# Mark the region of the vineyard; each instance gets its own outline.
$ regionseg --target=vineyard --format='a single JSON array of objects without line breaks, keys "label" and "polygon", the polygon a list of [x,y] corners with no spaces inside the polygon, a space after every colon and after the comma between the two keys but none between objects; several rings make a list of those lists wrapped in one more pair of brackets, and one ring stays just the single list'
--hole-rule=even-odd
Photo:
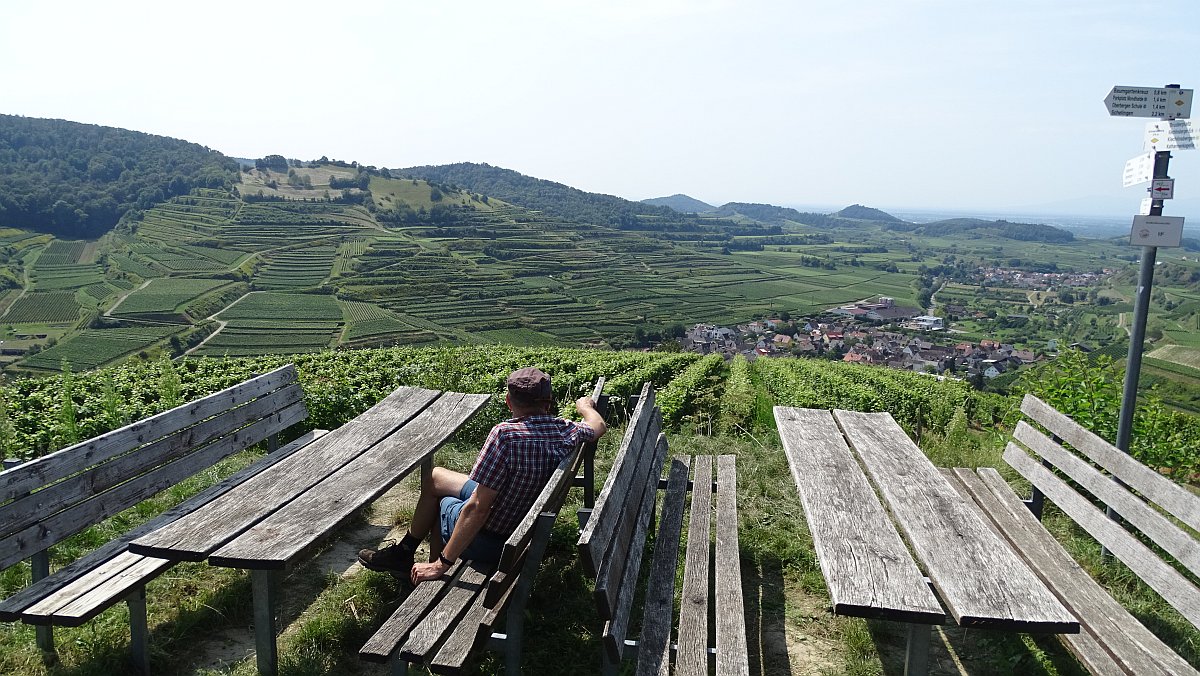
[{"label": "vineyard", "polygon": [[[406,347],[278,356],[236,357],[236,344],[228,343],[229,357],[131,362],[119,367],[38,379],[17,379],[2,388],[7,419],[0,421],[0,435],[9,458],[35,456],[217,390],[289,361],[297,365],[312,416],[306,424],[330,430],[367,408],[401,384],[469,392],[501,392],[506,374],[522,366],[533,364],[552,374],[556,397],[565,412],[601,375],[607,379],[605,392],[613,396],[613,420],[624,417],[628,397],[637,393],[642,382],[651,381],[659,388],[664,418],[670,429],[747,430],[770,424],[770,414],[759,415],[754,404],[757,397],[782,404],[892,411],[904,427],[940,430],[958,408],[981,418],[977,423],[991,425],[990,416],[1012,403],[1006,399],[974,392],[960,383],[862,366],[783,359],[733,362],[729,367],[719,356],[549,348],[523,348],[499,345],[455,348]],[[166,335],[164,329],[95,331],[89,338],[107,338],[115,349],[128,351]],[[249,329],[233,334],[243,344],[267,350]],[[499,397],[478,424],[489,425],[503,413]],[[44,354],[47,362],[73,347],[67,343]],[[328,334],[315,329],[310,332],[328,341]]]}]

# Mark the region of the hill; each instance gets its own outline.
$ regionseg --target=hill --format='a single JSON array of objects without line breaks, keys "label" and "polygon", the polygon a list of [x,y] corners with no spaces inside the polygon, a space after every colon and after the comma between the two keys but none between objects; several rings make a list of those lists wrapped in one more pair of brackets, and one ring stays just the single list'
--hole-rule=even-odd
[{"label": "hill", "polygon": [[655,206],[665,206],[681,213],[688,213],[703,214],[715,211],[716,207],[713,206],[684,194],[677,194],[666,197],[652,198],[642,200],[642,203],[649,204]]},{"label": "hill", "polygon": [[0,115],[0,225],[80,238],[96,237],[110,230],[131,210],[145,210],[174,196],[183,195],[198,187],[227,189],[238,179],[237,162],[195,143],[120,129],[67,121]]},{"label": "hill", "polygon": [[880,210],[856,204],[847,207],[835,213],[841,218],[889,223],[903,223],[904,221],[892,215]]},{"label": "hill", "polygon": [[781,223],[785,221],[804,222],[804,217],[795,209],[766,204],[729,202],[723,205],[715,210],[714,215],[732,217],[740,216],[768,223]]},{"label": "hill", "polygon": [[1011,223],[1004,220],[991,221],[969,218],[960,218],[933,222],[908,228],[925,236],[936,237],[963,235],[974,237],[999,237],[1012,240],[1063,244],[1074,241],[1074,235],[1068,231],[1052,226],[1040,224]]}]

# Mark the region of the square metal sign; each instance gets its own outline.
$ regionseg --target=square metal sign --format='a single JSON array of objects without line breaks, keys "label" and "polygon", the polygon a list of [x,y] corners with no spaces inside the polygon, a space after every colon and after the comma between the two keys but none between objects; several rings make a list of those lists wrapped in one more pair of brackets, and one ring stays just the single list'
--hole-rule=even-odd
[{"label": "square metal sign", "polygon": [[1134,215],[1130,239],[1130,244],[1140,246],[1171,247],[1177,247],[1181,245],[1184,217]]}]

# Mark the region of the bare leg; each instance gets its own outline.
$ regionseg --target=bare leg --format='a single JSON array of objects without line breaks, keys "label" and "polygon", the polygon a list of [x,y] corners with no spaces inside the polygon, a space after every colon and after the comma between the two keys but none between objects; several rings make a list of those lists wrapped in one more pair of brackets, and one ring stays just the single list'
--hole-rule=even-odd
[{"label": "bare leg", "polygon": [[439,513],[439,503],[442,497],[458,496],[463,486],[468,479],[467,475],[440,467],[434,467],[431,476],[431,480],[428,485],[424,487],[416,506],[413,518],[408,530],[409,534],[422,540],[428,535],[437,521]]}]

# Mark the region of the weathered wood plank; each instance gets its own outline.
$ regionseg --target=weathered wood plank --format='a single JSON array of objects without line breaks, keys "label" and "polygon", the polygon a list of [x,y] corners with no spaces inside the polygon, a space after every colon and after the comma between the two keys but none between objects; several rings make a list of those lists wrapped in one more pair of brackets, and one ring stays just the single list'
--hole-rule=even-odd
[{"label": "weathered wood plank", "polygon": [[634,571],[633,580],[640,565],[648,524],[654,511],[659,480],[667,452],[666,438],[660,433],[661,414],[656,407],[651,413],[651,424],[647,431],[646,444],[653,444],[641,452],[635,474],[626,494],[622,512],[596,576],[595,595],[601,619],[614,619],[622,596],[632,596],[632,590],[626,591],[623,586],[631,577],[625,573],[631,566]]},{"label": "weathered wood plank", "polygon": [[115,557],[86,578],[78,579],[25,610],[21,615],[22,620],[30,624],[51,624],[74,627],[81,625],[115,603],[125,598],[133,590],[158,576],[175,563],[167,560],[140,556],[126,552]]},{"label": "weathered wood plank", "polygon": [[[213,440],[282,409],[302,401],[303,389],[294,383],[230,411],[226,411],[182,430],[177,431],[124,455],[118,455],[103,463],[0,507],[0,535],[5,535],[24,529],[54,513],[91,498],[113,487],[127,482],[159,465],[174,462],[179,471],[192,474],[216,462],[209,456],[202,456],[195,452]],[[109,517],[110,513],[96,515],[97,520]]]},{"label": "weathered wood plank", "polygon": [[1021,410],[1055,435],[1146,497],[1195,530],[1200,530],[1200,498],[1179,485],[1138,461],[1032,395],[1027,394],[1023,400]]},{"label": "weathered wood plank", "polygon": [[106,460],[114,456],[238,405],[295,381],[295,367],[289,364],[270,372],[208,396],[185,404],[23,464],[17,467],[0,473],[0,502],[7,501],[74,474],[84,468]]},{"label": "weathered wood plank", "polygon": [[[955,475],[969,494],[1036,572],[1081,621],[1081,633],[1058,636],[1092,674],[1172,674],[1197,673],[1185,661],[1173,652],[1131,615],[1082,569],[1041,524],[994,469],[981,467],[977,474],[968,469],[956,469]],[[1120,654],[1123,667],[1112,657]]]},{"label": "weathered wood plank", "polygon": [[115,514],[133,506],[195,473],[197,467],[210,465],[236,452],[241,451],[273,433],[283,430],[306,417],[307,413],[302,404],[298,403],[224,437],[197,452],[194,465],[177,466],[173,463],[158,468],[144,475],[138,481],[128,482],[52,516],[0,541],[0,568],[8,566],[96,523],[107,515]]},{"label": "weathered wood plank", "polygon": [[[605,641],[610,655],[618,661],[624,657],[624,641],[628,627],[650,521],[655,509],[658,480],[661,473],[662,460],[667,452],[667,443],[665,435],[659,434],[653,455],[656,459],[650,472],[640,481],[646,489],[640,498],[641,505],[631,534],[615,541],[619,545],[611,555],[626,559],[621,579],[611,584],[616,593],[610,615],[604,631]],[[596,596],[602,600],[606,591],[597,589]]]},{"label": "weathered wood plank", "polygon": [[675,673],[681,676],[706,676],[708,672],[708,644],[709,572],[711,520],[711,490],[702,490],[712,482],[712,457],[701,455],[694,458],[693,464],[694,470],[692,495],[681,600],[678,647]]},{"label": "weathered wood plank", "polygon": [[1078,622],[1006,544],[996,536],[967,504],[889,414],[836,410],[834,415],[865,466],[896,521],[939,594],[960,626],[1060,633],[1078,632]]},{"label": "weathered wood plank", "polygon": [[439,392],[415,388],[401,387],[349,423],[333,431],[272,467],[271,471],[260,474],[211,502],[205,507],[130,543],[130,550],[140,554],[180,560],[202,560],[275,509],[298,496],[355,458],[367,448],[407,423],[438,396]]},{"label": "weathered wood plank", "polygon": [[715,563],[716,676],[749,676],[749,670],[746,625],[741,582],[736,493],[736,455],[719,455],[717,459],[717,505]]},{"label": "weathered wood plank", "polygon": [[669,658],[674,612],[674,597],[676,574],[688,479],[690,456],[674,456],[671,463],[667,483],[644,602],[642,629],[638,647],[637,676],[667,676],[670,664]]},{"label": "weathered wood plank", "polygon": [[[1200,575],[1200,543],[1122,486],[1023,421],[1020,421],[1014,433],[1015,439],[1049,462],[1106,505],[1113,508],[1128,522],[1136,527],[1195,574]],[[1200,511],[1200,500],[1196,507]]]},{"label": "weathered wood plank", "polygon": [[[212,565],[246,568],[283,568],[359,509],[377,498],[416,467],[462,427],[491,397],[485,394],[444,393],[407,424],[361,453],[313,486],[234,538],[209,556]],[[321,471],[321,465],[311,465],[311,472]]]},{"label": "weathered wood plank", "polygon": [[823,576],[829,590],[834,614],[940,625],[945,619],[945,615],[888,515],[853,456],[831,413],[824,410],[775,407],[774,414],[793,478],[798,490]]},{"label": "weathered wood plank", "polygon": [[479,594],[459,621],[452,627],[452,631],[436,654],[429,662],[429,668],[433,673],[456,676],[462,672],[463,666],[482,637],[483,621],[490,610],[483,605],[483,594]]},{"label": "weathered wood plank", "polygon": [[425,662],[442,642],[443,637],[449,633],[460,617],[481,593],[483,584],[487,577],[487,573],[473,562],[469,562],[461,574],[450,584],[449,588],[424,619],[413,628],[400,648],[400,657],[411,662]]},{"label": "weathered wood plank", "polygon": [[[645,445],[646,429],[650,423],[650,418],[646,413],[654,409],[654,391],[650,382],[643,385],[638,402],[600,494],[577,543],[582,561],[588,573],[594,577],[604,553],[607,549],[636,464],[636,455]],[[629,457],[629,448],[633,449],[634,456]],[[610,500],[614,502],[613,508],[607,507]]]},{"label": "weathered wood plank", "polygon": [[1200,626],[1200,590],[1115,521],[1110,519],[1087,499],[1077,493],[1014,443],[1010,442],[1003,455],[1005,461],[1027,479],[1066,514],[1102,544],[1194,625]]},{"label": "weathered wood plank", "polygon": [[[34,583],[19,592],[0,602],[0,621],[10,621],[18,619],[21,611],[51,594],[58,588],[91,575],[93,571],[126,550],[130,541],[169,523],[220,495],[266,468],[282,460],[314,440],[326,434],[326,430],[314,430],[280,448],[276,452],[261,459],[145,523],[108,542],[82,558],[60,569],[50,576]],[[83,582],[81,586],[86,587],[91,583]]]},{"label": "weathered wood plank", "polygon": [[393,613],[369,639],[359,651],[360,658],[369,662],[385,663],[409,634],[410,630],[428,613],[445,592],[449,590],[450,585],[467,566],[465,561],[460,559],[439,579],[422,582],[410,593]]}]

